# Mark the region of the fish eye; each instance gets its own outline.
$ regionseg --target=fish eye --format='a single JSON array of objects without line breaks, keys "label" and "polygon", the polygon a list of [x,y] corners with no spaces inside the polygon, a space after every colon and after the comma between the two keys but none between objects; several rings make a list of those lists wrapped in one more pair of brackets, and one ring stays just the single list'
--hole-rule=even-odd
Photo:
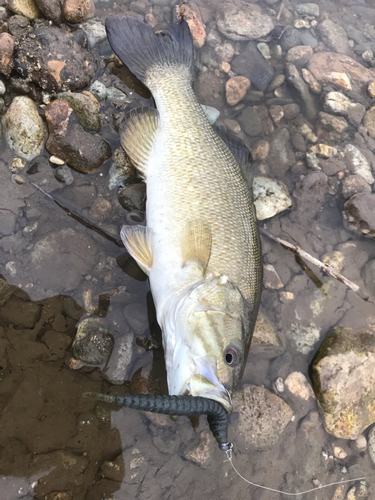
[{"label": "fish eye", "polygon": [[224,355],[225,360],[228,365],[231,366],[237,366],[240,361],[240,355],[239,350],[232,346],[228,346],[225,350]]}]

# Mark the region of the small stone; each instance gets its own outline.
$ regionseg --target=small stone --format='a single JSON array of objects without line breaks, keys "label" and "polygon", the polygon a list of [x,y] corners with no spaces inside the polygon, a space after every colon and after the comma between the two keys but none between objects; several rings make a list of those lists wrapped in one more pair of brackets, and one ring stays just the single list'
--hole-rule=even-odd
[{"label": "small stone", "polygon": [[268,163],[277,176],[282,178],[287,170],[295,164],[295,155],[290,140],[290,134],[287,128],[280,128],[273,133],[270,139],[270,148],[267,160]]},{"label": "small stone", "polygon": [[125,474],[125,470],[123,457],[121,453],[115,460],[111,461],[104,461],[100,467],[100,471],[103,477],[107,478],[113,481],[121,482]]},{"label": "small stone", "polygon": [[88,18],[93,16],[95,12],[95,8],[93,0],[65,0],[64,5],[63,11],[65,19],[69,22],[74,24],[79,23],[83,21]]},{"label": "small stone", "polygon": [[112,157],[113,163],[108,173],[109,179],[109,189],[111,190],[131,183],[135,174],[135,170],[133,165],[124,150],[120,145],[114,152]]},{"label": "small stone", "polygon": [[106,32],[104,24],[95,20],[91,20],[83,23],[82,28],[86,35],[88,40],[89,46],[91,48],[95,46],[99,43],[106,38]]},{"label": "small stone", "polygon": [[283,74],[279,74],[275,76],[269,85],[267,89],[267,92],[272,92],[274,91],[282,85],[285,81],[285,75]]},{"label": "small stone", "polygon": [[36,0],[7,0],[7,7],[15,13],[24,16],[29,19],[34,19],[39,17],[39,10],[35,1]]},{"label": "small stone", "polygon": [[306,118],[310,120],[315,121],[317,115],[317,111],[316,107],[315,102],[311,94],[308,86],[303,79],[295,65],[291,63],[286,63],[286,74],[287,80],[297,91],[299,93],[304,104]]},{"label": "small stone", "polygon": [[215,123],[218,119],[220,115],[220,111],[214,107],[213,106],[209,106],[202,104],[201,105],[201,106],[205,113],[211,125],[214,125]]},{"label": "small stone", "polygon": [[253,196],[258,220],[262,220],[270,218],[290,207],[292,203],[287,187],[282,182],[264,177],[255,177],[253,185]]},{"label": "small stone", "polygon": [[128,96],[124,92],[119,89],[115,87],[110,87],[108,88],[107,89],[107,100],[111,101],[113,104],[121,106],[124,104],[128,104],[131,102]]},{"label": "small stone", "polygon": [[256,44],[259,51],[266,60],[271,59],[271,55],[269,46],[265,43],[264,42]]},{"label": "small stone", "polygon": [[306,152],[306,157],[307,165],[311,168],[317,169],[320,170],[321,168],[319,162],[319,160],[317,156],[314,152],[310,151],[311,152]]},{"label": "small stone", "polygon": [[264,13],[260,7],[254,4],[243,4],[239,7],[225,2],[218,10],[217,19],[217,24],[218,30],[228,38],[234,40],[238,41],[258,39],[267,35],[272,31],[274,27],[273,22],[271,17]]},{"label": "small stone", "polygon": [[112,209],[112,206],[110,201],[106,199],[101,196],[98,196],[94,201],[90,209],[90,215],[96,220],[100,220],[104,218],[110,214]]},{"label": "small stone", "polygon": [[214,51],[216,56],[216,57],[219,61],[229,63],[233,58],[235,54],[235,49],[232,43],[231,43],[227,41],[222,44],[217,46]]},{"label": "small stone", "polygon": [[19,173],[25,166],[25,162],[23,159],[19,158],[14,158],[12,161],[10,168],[11,172],[14,173]]},{"label": "small stone", "polygon": [[297,29],[308,29],[310,28],[310,24],[308,20],[306,19],[296,19],[294,22],[294,27]]},{"label": "small stone", "polygon": [[24,177],[20,175],[16,174],[12,174],[11,179],[11,181],[15,184],[21,185],[25,183],[26,181]]},{"label": "small stone", "polygon": [[316,143],[318,141],[318,137],[314,134],[312,130],[307,124],[308,123],[304,123],[299,129],[301,133],[308,141],[312,143]]},{"label": "small stone", "polygon": [[199,15],[195,11],[192,7],[186,4],[182,4],[179,9],[179,13],[180,17],[188,23],[190,31],[194,44],[197,48],[201,48],[204,44],[206,40],[206,33],[204,25],[201,20]]},{"label": "small stone", "polygon": [[333,130],[340,134],[341,134],[346,131],[348,127],[348,123],[347,122],[344,118],[335,116],[324,112],[320,112],[319,115],[319,119],[321,124],[326,127],[330,130]]},{"label": "small stone", "polygon": [[362,53],[362,58],[365,62],[369,62],[374,59],[374,52],[372,50],[368,50]]},{"label": "small stone", "polygon": [[333,156],[337,155],[337,149],[334,147],[324,144],[316,144],[310,148],[311,151],[315,153],[315,154],[324,158],[329,158]]},{"label": "small stone", "polygon": [[336,458],[341,459],[341,460],[346,458],[347,456],[347,454],[344,449],[339,446],[334,446],[333,449],[333,453]]},{"label": "small stone", "polygon": [[367,289],[370,293],[371,295],[375,297],[375,260],[371,260],[367,262],[363,268],[362,273],[365,283]]},{"label": "small stone", "polygon": [[366,112],[364,120],[364,124],[370,136],[374,139],[375,139],[375,106],[373,106]]},{"label": "small stone", "polygon": [[260,53],[255,42],[249,42],[245,49],[238,56],[234,57],[231,63],[232,70],[239,75],[246,76],[251,82],[254,87],[260,91],[265,91],[273,79],[274,75],[274,69],[270,64]]},{"label": "small stone", "polygon": [[49,159],[49,161],[52,165],[53,167],[65,165],[65,161],[60,158],[56,156],[52,155]]},{"label": "small stone", "polygon": [[0,73],[1,73],[8,77],[13,67],[12,58],[14,50],[15,43],[13,37],[8,33],[0,33]]},{"label": "small stone", "polygon": [[229,63],[225,62],[221,62],[219,66],[219,67],[223,72],[228,73],[230,71],[231,67]]},{"label": "small stone", "polygon": [[[367,446],[367,442],[366,438],[362,433],[356,440],[355,442],[357,447],[360,451],[362,451],[366,450]],[[375,464],[375,461],[374,462]]]},{"label": "small stone", "polygon": [[271,290],[276,290],[284,287],[279,275],[278,274],[273,265],[269,264],[263,266],[264,271],[263,280],[264,287]]},{"label": "small stone", "polygon": [[97,80],[89,87],[89,91],[100,101],[105,101],[107,97],[107,89],[103,83],[98,80]]},{"label": "small stone", "polygon": [[287,51],[293,47],[296,46],[301,45],[301,36],[299,30],[294,28],[289,28],[285,30],[283,34],[280,42],[283,50]]},{"label": "small stone", "polygon": [[361,176],[370,184],[374,184],[374,179],[369,161],[367,159],[361,152],[358,148],[351,144],[347,144],[344,151],[347,164],[350,172]]},{"label": "small stone", "polygon": [[280,393],[284,392],[284,382],[282,378],[280,377],[278,377],[275,382],[274,384],[276,391]]},{"label": "small stone", "polygon": [[284,115],[284,112],[282,106],[278,105],[277,105],[269,107],[269,111],[270,115],[274,122],[277,123],[281,121]]},{"label": "small stone", "polygon": [[272,324],[262,311],[260,311],[257,317],[252,340],[252,352],[256,355],[260,355],[266,358],[273,358],[279,356],[284,350],[283,343]]},{"label": "small stone", "polygon": [[139,183],[137,184],[131,184],[124,187],[119,194],[119,201],[122,206],[127,210],[135,210],[144,211],[145,209],[146,191],[146,187],[144,183]]},{"label": "small stone", "polygon": [[253,137],[257,136],[261,133],[263,129],[262,127],[262,123],[256,110],[254,107],[247,107],[240,115],[238,118],[239,123],[241,127],[249,136]]},{"label": "small stone", "polygon": [[321,332],[315,323],[311,323],[306,326],[299,324],[291,323],[290,335],[295,344],[297,351],[304,355],[308,355],[314,350],[315,346],[319,340]]},{"label": "small stone", "polygon": [[371,193],[371,188],[367,181],[363,177],[359,175],[349,175],[343,180],[342,185],[342,195],[346,200],[358,193],[362,193],[364,192]]},{"label": "small stone", "polygon": [[252,156],[254,161],[262,161],[266,159],[268,155],[270,146],[269,142],[265,140],[260,140],[252,149]]},{"label": "small stone", "polygon": [[36,106],[32,100],[25,96],[18,96],[13,99],[12,103],[3,119],[3,123],[5,136],[10,147],[23,158],[29,161],[36,157],[41,152],[46,131],[43,120],[39,114]]},{"label": "small stone", "polygon": [[313,54],[313,49],[309,46],[305,46],[297,46],[290,49],[287,54],[286,58],[287,62],[294,64],[298,67],[301,67],[307,64]]},{"label": "small stone", "polygon": [[224,125],[235,134],[239,134],[241,132],[241,128],[239,124],[238,124],[236,120],[229,119],[225,119],[224,121]]},{"label": "small stone", "polygon": [[1,79],[0,82],[0,95],[4,95],[6,91],[6,88],[4,83]]},{"label": "small stone", "polygon": [[62,21],[62,3],[58,0],[35,0],[37,6],[45,18],[50,20],[57,25],[60,25]]},{"label": "small stone", "polygon": [[336,72],[329,72],[326,76],[329,81],[337,87],[341,87],[345,90],[352,90],[352,86],[350,81],[346,73]]},{"label": "small stone", "polygon": [[343,28],[329,19],[326,19],[318,25],[318,30],[322,38],[324,43],[332,50],[341,54],[347,54],[351,52],[350,48],[347,35]]},{"label": "small stone", "polygon": [[286,291],[283,291],[279,292],[280,301],[283,303],[287,303],[294,300],[295,298],[294,293],[292,292]]},{"label": "small stone", "polygon": [[71,169],[66,165],[58,167],[57,167],[54,173],[55,178],[60,182],[63,183],[67,185],[71,185],[74,181],[74,177]]},{"label": "small stone", "polygon": [[363,235],[375,238],[375,194],[363,192],[365,193],[359,193],[351,197],[344,205],[343,209],[345,217],[346,217],[349,229],[353,230]]},{"label": "small stone", "polygon": [[108,328],[104,318],[85,316],[79,322],[77,326],[77,332],[72,347],[74,355],[76,358],[86,363],[99,365],[105,362],[108,358],[111,352],[113,345],[113,339],[108,333]]},{"label": "small stone", "polygon": [[303,373],[297,371],[288,375],[284,382],[285,388],[293,394],[298,397],[304,400],[314,399],[314,394],[313,390],[306,377]]},{"label": "small stone", "polygon": [[100,105],[96,98],[89,92],[85,91],[81,93],[66,92],[58,94],[58,98],[66,100],[73,109],[82,124],[86,130],[98,132],[100,129],[100,124],[99,113]]},{"label": "small stone", "polygon": [[227,81],[226,86],[226,97],[228,105],[233,106],[235,105],[243,99],[251,83],[249,79],[243,76],[238,76],[231,78]]},{"label": "small stone", "polygon": [[295,7],[296,12],[300,15],[310,16],[319,17],[320,14],[319,5],[315,3],[305,3],[301,4],[297,4]]},{"label": "small stone", "polygon": [[287,104],[283,106],[284,115],[286,119],[291,120],[292,120],[297,117],[300,112],[300,108],[298,104],[293,103],[291,104]]},{"label": "small stone", "polygon": [[375,81],[373,81],[368,84],[368,91],[371,97],[375,97]]},{"label": "small stone", "polygon": [[307,84],[308,84],[311,91],[319,95],[322,91],[322,87],[321,85],[310,72],[305,68],[302,69],[302,74],[303,78]]},{"label": "small stone", "polygon": [[[355,123],[359,124],[362,120],[366,112],[366,108],[359,103],[353,103],[343,94],[339,92],[329,92],[326,96],[324,100],[324,106],[326,111],[330,111],[336,114],[342,114],[348,117],[349,120]],[[365,119],[365,127],[366,125],[366,117]],[[370,113],[370,109],[368,113]],[[370,120],[371,123],[371,117]]]}]

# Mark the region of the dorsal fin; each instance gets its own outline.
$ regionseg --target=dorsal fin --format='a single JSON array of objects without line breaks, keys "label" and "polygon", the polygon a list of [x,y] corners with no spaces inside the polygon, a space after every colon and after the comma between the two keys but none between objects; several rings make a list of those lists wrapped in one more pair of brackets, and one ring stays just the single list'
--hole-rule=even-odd
[{"label": "dorsal fin", "polygon": [[212,237],[209,225],[203,221],[194,220],[187,223],[182,233],[182,237],[181,241],[184,265],[188,262],[195,262],[204,274],[207,268],[211,254]]},{"label": "dorsal fin", "polygon": [[126,114],[120,130],[120,135],[121,145],[129,156],[136,167],[146,180],[147,174],[147,166],[152,147],[158,128],[159,115],[157,109],[144,107],[134,109]]}]

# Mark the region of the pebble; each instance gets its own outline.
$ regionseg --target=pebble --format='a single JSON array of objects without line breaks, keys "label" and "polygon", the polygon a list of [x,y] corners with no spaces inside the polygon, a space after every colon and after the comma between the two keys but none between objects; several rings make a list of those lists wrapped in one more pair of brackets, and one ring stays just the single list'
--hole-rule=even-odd
[{"label": "pebble", "polygon": [[139,183],[135,184],[130,184],[126,186],[120,191],[119,196],[119,202],[123,208],[130,211],[134,210],[143,211],[145,210],[146,192],[146,187],[144,183]]},{"label": "pebble", "polygon": [[273,92],[285,82],[285,75],[283,74],[279,74],[275,76],[269,85],[267,89],[267,92]]},{"label": "pebble", "polygon": [[267,89],[274,77],[274,69],[270,64],[260,53],[255,42],[251,42],[241,51],[240,55],[234,57],[231,63],[232,70],[237,74],[247,77],[255,88],[263,92]]},{"label": "pebble", "polygon": [[337,149],[334,147],[324,144],[320,143],[310,147],[310,150],[315,153],[315,154],[324,158],[329,158],[333,156],[337,155]]},{"label": "pebble", "polygon": [[351,173],[359,175],[365,179],[369,184],[373,184],[375,179],[374,179],[369,161],[367,159],[361,152],[358,148],[351,144],[347,144],[344,149],[347,165]]},{"label": "pebble", "polygon": [[299,30],[294,28],[287,28],[284,32],[281,38],[280,43],[283,50],[286,51],[290,50],[291,48],[296,46],[301,45],[301,36]]},{"label": "pebble", "polygon": [[117,88],[113,86],[108,88],[107,89],[107,100],[111,101],[115,106],[116,104],[121,107],[122,105],[131,103],[131,101],[127,95],[126,94],[126,93]]},{"label": "pebble", "polygon": [[287,54],[286,58],[287,62],[294,64],[298,67],[301,67],[307,64],[313,54],[313,49],[309,46],[300,45],[302,46],[297,46],[290,49]]},{"label": "pebble", "polygon": [[290,134],[287,128],[280,128],[273,133],[270,139],[270,147],[267,161],[273,171],[277,176],[282,178],[287,170],[295,164],[295,155],[290,140]]},{"label": "pebble", "polygon": [[231,43],[227,41],[215,47],[214,52],[217,58],[220,62],[224,62],[229,63],[233,58],[235,54],[235,49],[232,43]]},{"label": "pebble", "polygon": [[295,296],[293,292],[287,291],[283,291],[279,292],[280,301],[285,304],[295,299]]},{"label": "pebble", "polygon": [[320,124],[326,127],[330,130],[332,130],[336,131],[340,135],[348,129],[348,124],[346,120],[344,118],[335,116],[324,112],[320,112],[319,114],[319,118]]},{"label": "pebble", "polygon": [[369,62],[373,60],[374,58],[374,52],[372,50],[368,50],[362,53],[362,58],[365,62]]},{"label": "pebble", "polygon": [[373,81],[368,84],[368,91],[371,97],[375,97],[375,81]]},{"label": "pebble", "polygon": [[277,290],[284,287],[284,286],[280,278],[280,277],[272,264],[268,264],[263,266],[264,273],[263,276],[263,283],[266,288],[272,290]]},{"label": "pebble", "polygon": [[328,181],[326,174],[319,170],[311,171],[301,179],[296,185],[293,195],[295,202],[295,209],[293,213],[295,220],[302,221],[308,217],[310,221],[320,210],[325,198],[325,195],[328,189],[327,185]]},{"label": "pebble", "polygon": [[29,161],[36,157],[40,152],[42,148],[46,130],[42,117],[39,114],[36,106],[32,100],[25,96],[16,96],[13,100],[8,110],[3,119],[3,123],[5,136],[10,147],[19,155],[23,158]]},{"label": "pebble", "polygon": [[255,177],[253,184],[253,198],[256,209],[257,219],[262,220],[270,218],[292,206],[292,202],[287,187],[280,181],[263,177]]},{"label": "pebble", "polygon": [[7,7],[12,11],[17,14],[21,15],[29,19],[34,19],[39,17],[39,10],[35,1],[36,0],[7,0]]},{"label": "pebble", "polygon": [[364,124],[370,136],[374,139],[375,139],[375,106],[372,106],[366,113],[364,119]]},{"label": "pebble", "polygon": [[254,107],[248,107],[238,116],[238,121],[241,127],[249,136],[254,137],[259,135],[262,131],[262,123],[256,110]]},{"label": "pebble", "polygon": [[270,147],[270,146],[269,142],[265,140],[262,140],[255,144],[255,145],[252,149],[252,156],[254,161],[262,161],[266,159],[268,155]]},{"label": "pebble", "polygon": [[93,0],[65,0],[64,3],[63,11],[66,21],[73,24],[80,23],[86,19],[93,16],[95,13],[95,8]]},{"label": "pebble", "polygon": [[106,32],[104,24],[99,21],[91,20],[82,24],[82,29],[85,33],[87,37],[89,46],[91,49],[106,38]]},{"label": "pebble", "polygon": [[284,382],[282,378],[283,377],[278,377],[275,381],[274,386],[277,392],[281,393],[284,392]]},{"label": "pebble", "polygon": [[262,311],[260,311],[257,317],[252,342],[253,353],[257,356],[261,356],[266,359],[271,358],[271,359],[280,355],[284,352],[285,348],[283,343],[272,324]]},{"label": "pebble", "polygon": [[226,3],[219,7],[217,15],[217,24],[218,30],[228,38],[233,40],[240,41],[258,39],[268,35],[273,30],[274,26],[272,18],[263,12],[259,7],[252,4],[242,4],[240,7]]},{"label": "pebble", "polygon": [[[358,450],[362,451],[366,450],[367,446],[367,442],[366,438],[362,433],[356,440],[355,442],[358,449]],[[375,461],[374,462],[375,464]]]},{"label": "pebble", "polygon": [[62,159],[56,156],[52,155],[51,157],[50,155],[49,161],[52,165],[54,167],[61,166],[65,164],[65,161]]},{"label": "pebble", "polygon": [[286,63],[286,73],[287,81],[297,90],[301,97],[304,103],[306,117],[310,120],[315,121],[317,114],[315,103],[310,93],[309,88],[299,73],[299,72],[295,65],[291,63]]},{"label": "pebble", "polygon": [[302,70],[302,76],[305,81],[309,86],[310,90],[314,93],[319,94],[322,92],[322,87],[321,85],[315,78],[308,69],[304,68]]},{"label": "pebble", "polygon": [[230,73],[229,72],[231,68],[230,64],[226,62],[221,62],[219,65],[219,69],[226,73]]},{"label": "pebble", "polygon": [[315,346],[319,340],[321,332],[315,323],[311,323],[305,326],[299,323],[292,323],[290,327],[290,336],[294,342],[296,347],[297,351],[304,355],[308,355],[314,350]]},{"label": "pebble", "polygon": [[108,329],[105,319],[94,316],[86,315],[78,322],[76,335],[72,347],[73,353],[76,358],[88,364],[100,365],[107,361],[113,346],[113,338],[108,333]]},{"label": "pebble", "polygon": [[43,16],[47,19],[51,20],[55,25],[60,25],[62,21],[62,3],[58,0],[36,0],[36,3]]},{"label": "pebble", "polygon": [[369,236],[375,239],[375,194],[363,192],[364,193],[359,193],[351,197],[344,205],[343,210],[349,229],[365,236]]},{"label": "pebble", "polygon": [[294,395],[304,400],[314,399],[315,397],[313,390],[305,375],[303,373],[295,371],[289,374],[287,378],[285,379],[284,384],[285,388],[291,392]]},{"label": "pebble", "polygon": [[264,58],[268,60],[271,59],[271,55],[269,46],[266,43],[262,42],[257,44],[257,48]]},{"label": "pebble", "polygon": [[343,448],[339,446],[334,446],[333,449],[333,453],[335,457],[341,460],[345,459],[347,456],[347,454]]},{"label": "pebble", "polygon": [[305,154],[307,165],[311,168],[312,168],[320,170],[321,168],[319,163],[319,159],[316,154],[310,151],[311,152],[306,152],[306,156]]},{"label": "pebble", "polygon": [[0,95],[4,95],[6,91],[6,88],[4,83],[1,79],[0,82]]},{"label": "pebble", "polygon": [[324,43],[332,50],[341,54],[347,54],[351,52],[347,35],[344,29],[339,25],[335,23],[329,19],[325,19],[319,24],[317,28],[320,35]]},{"label": "pebble", "polygon": [[57,98],[66,100],[73,109],[75,113],[86,130],[97,132],[100,130],[100,123],[99,114],[100,104],[92,93],[85,91],[81,93],[67,92],[59,94]]},{"label": "pebble", "polygon": [[309,29],[310,27],[310,22],[306,19],[296,19],[294,22],[294,27],[297,29],[302,29],[304,28]]},{"label": "pebble", "polygon": [[[337,114],[341,114],[348,117],[349,121],[358,124],[360,123],[365,115],[366,111],[365,107],[359,103],[352,103],[348,97],[343,94],[339,92],[330,92],[325,96],[324,103],[324,107],[326,111],[331,112]],[[368,123],[371,123],[371,117],[368,121]],[[366,125],[366,118],[365,120],[365,127]]]},{"label": "pebble", "polygon": [[8,77],[13,67],[12,57],[14,50],[15,45],[14,38],[8,33],[0,33],[0,73],[1,73]]},{"label": "pebble", "polygon": [[[316,48],[318,44],[318,40],[313,35],[309,29],[302,29],[299,31],[300,35],[300,44],[304,45],[309,46],[314,49]],[[314,21],[312,21],[311,25],[313,25]]]},{"label": "pebble", "polygon": [[270,106],[269,111],[269,113],[274,122],[277,123],[281,121],[284,115],[284,112],[282,106],[278,105],[273,105],[275,106]]},{"label": "pebble", "polygon": [[193,41],[195,47],[200,48],[203,46],[206,40],[206,31],[204,25],[201,20],[199,16],[192,6],[186,4],[182,4],[179,8],[179,16],[183,19],[188,23]]},{"label": "pebble", "polygon": [[310,16],[319,17],[320,13],[319,5],[315,3],[305,3],[303,4],[299,4],[295,6],[295,8],[296,12],[300,15]]},{"label": "pebble", "polygon": [[229,79],[226,83],[226,98],[228,105],[233,106],[237,104],[245,97],[246,93],[249,88],[251,84],[250,80],[243,76],[237,76]]},{"label": "pebble", "polygon": [[93,82],[89,88],[90,93],[94,95],[99,101],[105,101],[107,97],[107,89],[105,85],[101,82],[97,80]]},{"label": "pebble", "polygon": [[287,104],[283,106],[284,115],[286,119],[291,120],[292,120],[298,116],[300,112],[300,106],[294,103],[290,103],[292,104]]},{"label": "pebble", "polygon": [[58,181],[67,185],[71,185],[74,181],[74,177],[71,169],[66,165],[62,166],[60,166],[55,169],[54,174],[55,177]]},{"label": "pebble", "polygon": [[224,125],[235,134],[239,134],[241,132],[241,128],[237,121],[232,119],[224,119]]},{"label": "pebble", "polygon": [[362,270],[362,275],[364,279],[365,283],[367,289],[374,298],[375,296],[375,260],[369,260],[364,266]]},{"label": "pebble", "polygon": [[220,111],[214,107],[201,104],[201,106],[207,117],[211,125],[214,125],[215,123],[218,119],[220,115]]},{"label": "pebble", "polygon": [[24,160],[20,158],[14,158],[12,161],[10,168],[11,172],[13,173],[17,173],[24,168],[26,164]]}]

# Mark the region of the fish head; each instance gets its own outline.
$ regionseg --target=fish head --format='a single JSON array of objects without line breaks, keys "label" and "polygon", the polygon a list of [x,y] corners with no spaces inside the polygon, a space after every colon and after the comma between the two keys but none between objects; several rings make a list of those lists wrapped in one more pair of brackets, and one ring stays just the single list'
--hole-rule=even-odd
[{"label": "fish head", "polygon": [[214,399],[222,404],[229,413],[232,409],[231,392],[241,378],[246,360],[248,348],[248,308],[245,300],[237,287],[230,282],[226,276],[220,276],[207,279],[196,285],[184,296],[178,302],[173,315],[174,329],[175,333],[173,346],[168,346],[166,357],[169,390],[170,394],[198,396]]}]

